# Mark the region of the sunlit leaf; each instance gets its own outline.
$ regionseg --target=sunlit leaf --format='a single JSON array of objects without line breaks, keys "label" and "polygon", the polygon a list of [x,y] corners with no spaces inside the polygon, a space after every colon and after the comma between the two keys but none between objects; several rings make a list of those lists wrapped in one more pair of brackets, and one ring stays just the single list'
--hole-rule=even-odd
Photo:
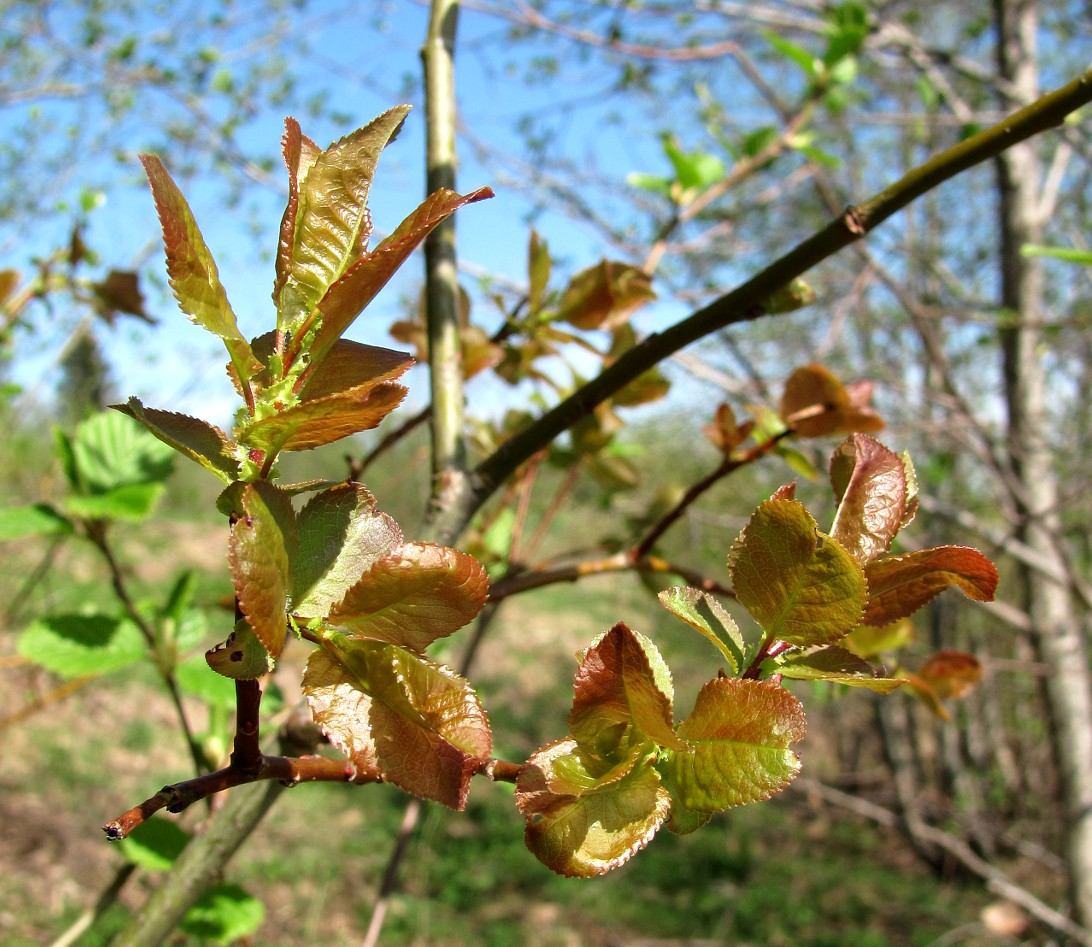
[{"label": "sunlit leaf", "polygon": [[273,671],[275,664],[275,657],[255,633],[246,620],[240,620],[227,640],[204,653],[208,667],[221,676],[236,680],[253,680],[258,679]]},{"label": "sunlit leaf", "polygon": [[911,642],[914,637],[913,624],[907,619],[902,619],[892,623],[876,627],[861,624],[840,642],[841,646],[851,651],[858,656],[867,660],[882,654],[897,651]]},{"label": "sunlit leaf", "polygon": [[639,308],[656,297],[648,274],[640,268],[614,261],[603,260],[597,264],[582,271],[574,276],[562,294],[557,318],[581,329],[608,329],[624,321]]},{"label": "sunlit leaf", "polygon": [[288,273],[292,259],[299,200],[299,183],[306,178],[308,172],[322,150],[309,138],[302,134],[299,124],[293,117],[285,119],[285,130],[282,140],[282,151],[289,178],[289,198],[282,218],[275,267],[276,277],[272,296],[279,315],[282,311],[281,291],[288,278]]},{"label": "sunlit leaf", "polygon": [[302,686],[318,723],[333,742],[359,766],[370,764],[388,780],[415,795],[458,809],[464,808],[471,778],[490,757],[493,745],[486,715],[470,684],[450,670],[399,647],[375,641],[355,639],[331,632],[326,635],[324,649],[310,658]]},{"label": "sunlit leaf", "polygon": [[804,711],[798,700],[778,685],[765,681],[720,678],[709,682],[700,690],[693,713],[678,726],[678,735],[690,745],[688,750],[671,753],[667,759],[672,772],[672,783],[685,807],[691,810],[712,812],[765,799],[781,791],[799,772],[800,761],[789,745],[803,738],[805,730]]},{"label": "sunlit leaf", "polygon": [[188,458],[202,465],[228,484],[238,478],[239,464],[235,454],[235,444],[219,428],[203,420],[172,412],[145,407],[137,398],[133,397],[125,404],[111,405],[112,408],[135,419],[157,438]]},{"label": "sunlit leaf", "polygon": [[686,587],[674,587],[659,593],[659,600],[666,609],[708,638],[724,657],[731,672],[736,674],[744,667],[745,643],[735,622],[719,602],[709,594],[697,589]]},{"label": "sunlit leaf", "polygon": [[525,840],[529,849],[542,863],[554,871],[572,877],[591,877],[618,867],[648,843],[667,816],[671,801],[651,763],[633,756],[606,773],[590,773],[574,740],[562,740],[537,751],[521,770],[516,788],[516,802],[527,821]]},{"label": "sunlit leaf", "polygon": [[414,360],[409,354],[376,346],[367,345],[339,338],[324,359],[307,376],[299,395],[304,402],[354,390],[358,391],[369,384],[375,386],[382,382],[395,380],[413,366]]},{"label": "sunlit leaf", "polygon": [[453,549],[425,543],[411,543],[400,546],[370,563],[344,597],[330,612],[329,623],[350,636],[388,642],[421,653],[436,639],[450,635],[473,619],[484,605],[489,587],[484,566],[471,556]]},{"label": "sunlit leaf", "polygon": [[294,334],[323,297],[330,286],[342,276],[358,256],[371,230],[371,223],[366,204],[375,169],[381,152],[397,133],[410,108],[400,105],[378,117],[366,126],[347,135],[319,154],[299,185],[298,204],[295,210],[292,250],[286,278],[280,294],[280,329]]},{"label": "sunlit leaf", "polygon": [[867,435],[855,434],[847,438],[835,451],[831,461],[831,480],[839,504],[830,533],[862,566],[887,552],[905,517],[907,488],[905,464],[900,457]]},{"label": "sunlit leaf", "polygon": [[106,493],[118,487],[133,484],[160,483],[168,477],[173,469],[174,453],[138,425],[114,412],[101,412],[90,417],[78,425],[71,441],[72,459],[76,469],[77,481],[83,491],[93,494]]},{"label": "sunlit leaf", "polygon": [[290,552],[296,545],[294,515],[289,499],[268,481],[246,485],[242,494],[243,516],[232,524],[229,546],[229,562],[238,605],[254,632],[271,656],[276,659],[283,648],[286,632],[288,595],[291,588]]},{"label": "sunlit leaf", "polygon": [[241,378],[247,379],[260,368],[251,351],[249,344],[239,331],[236,319],[218,275],[217,267],[183,195],[158,158],[153,155],[142,155],[141,159],[150,183],[158,215],[162,226],[169,281],[181,309],[197,324],[223,339],[234,367]]},{"label": "sunlit leaf", "polygon": [[89,495],[70,494],[63,499],[63,506],[66,513],[75,518],[87,520],[112,520],[138,522],[148,517],[166,492],[166,487],[162,482],[126,484]]},{"label": "sunlit leaf", "polygon": [[382,382],[377,385],[366,385],[337,394],[303,402],[237,429],[235,433],[238,440],[251,448],[275,455],[283,451],[299,451],[312,449],[377,426],[405,398],[406,388],[393,382]]},{"label": "sunlit leaf", "polygon": [[623,623],[618,623],[596,644],[586,651],[574,681],[574,700],[569,719],[570,732],[578,745],[604,759],[651,739],[658,744],[678,748],[684,746],[674,733],[670,695],[657,686],[647,651],[651,650],[660,658],[651,642],[641,640]]},{"label": "sunlit leaf", "polygon": [[953,586],[975,601],[992,601],[997,586],[998,573],[992,562],[976,549],[959,546],[943,546],[875,560],[866,567],[869,597],[862,619],[863,624],[876,626],[885,625],[908,616],[931,600],[944,589]]},{"label": "sunlit leaf", "polygon": [[221,945],[233,944],[257,931],[263,922],[265,914],[265,904],[235,884],[217,884],[207,889],[186,913],[178,925],[180,930],[200,942]]},{"label": "sunlit leaf", "polygon": [[465,196],[443,189],[434,192],[383,241],[372,251],[357,261],[333,284],[318,303],[322,321],[310,350],[312,362],[320,362],[366,306],[379,292],[422,240],[440,223],[461,207],[494,196],[491,188],[481,188]]},{"label": "sunlit leaf", "polygon": [[0,508],[0,541],[16,539],[31,536],[57,536],[70,534],[75,530],[72,522],[48,504],[40,503],[26,506]]},{"label": "sunlit leaf", "polygon": [[543,304],[551,270],[551,260],[547,244],[533,228],[530,234],[528,250],[528,307],[531,314],[537,313]]},{"label": "sunlit leaf", "polygon": [[159,817],[151,817],[139,825],[125,838],[117,843],[117,850],[130,862],[142,868],[153,871],[167,871],[186,846],[192,836],[174,821]]},{"label": "sunlit leaf", "polygon": [[846,649],[834,645],[800,655],[794,655],[776,663],[776,672],[786,678],[802,680],[819,680],[851,686],[861,687],[882,693],[888,693],[898,688],[904,683],[901,679],[884,677],[871,665]]},{"label": "sunlit leaf", "polygon": [[298,546],[294,570],[293,612],[303,618],[325,617],[370,565],[402,543],[402,533],[396,522],[389,515],[376,511],[374,497],[359,483],[343,483],[315,495],[301,510],[297,519]]},{"label": "sunlit leaf", "polygon": [[796,500],[776,499],[765,502],[758,508],[732,548],[728,563],[737,597],[772,638],[807,647],[831,643],[848,633],[859,621],[867,592],[861,568],[840,545],[819,531],[805,507]]},{"label": "sunlit leaf", "polygon": [[136,664],[144,658],[148,646],[138,628],[131,622],[107,615],[54,614],[37,619],[18,637],[17,650],[20,655],[48,670],[67,678],[106,673]]},{"label": "sunlit leaf", "polygon": [[829,371],[818,365],[809,365],[795,370],[786,382],[785,390],[778,410],[784,421],[801,437],[818,437],[834,433],[850,433],[855,432],[874,433],[884,427],[883,421],[869,406],[871,384],[847,386]]}]

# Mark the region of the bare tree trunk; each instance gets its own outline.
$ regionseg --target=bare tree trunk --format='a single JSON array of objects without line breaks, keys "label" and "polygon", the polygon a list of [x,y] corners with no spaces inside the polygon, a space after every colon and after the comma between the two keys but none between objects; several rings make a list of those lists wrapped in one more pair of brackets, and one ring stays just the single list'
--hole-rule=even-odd
[{"label": "bare tree trunk", "polygon": [[[1042,264],[1019,253],[1023,243],[1040,243],[1043,223],[1038,214],[1038,190],[1042,172],[1034,146],[1023,142],[997,158],[1001,246],[1001,342],[1015,498],[1021,540],[1064,574],[1067,564],[1061,552],[1062,535],[1058,512],[1058,489],[1050,447],[1045,366],[1038,350],[1043,345],[1044,279]],[[1022,593],[1043,660],[1050,668],[1047,686],[1053,736],[1063,795],[1069,881],[1076,915],[1085,926],[1092,924],[1092,685],[1078,611],[1067,587],[1024,570]],[[1038,0],[994,0],[998,34],[998,57],[1001,76],[1028,102],[1038,95],[1036,37]]]}]

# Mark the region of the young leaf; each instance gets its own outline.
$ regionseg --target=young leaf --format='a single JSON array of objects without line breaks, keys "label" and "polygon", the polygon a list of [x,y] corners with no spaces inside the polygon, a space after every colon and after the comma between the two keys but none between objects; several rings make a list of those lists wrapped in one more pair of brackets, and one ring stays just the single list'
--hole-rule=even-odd
[{"label": "young leaf", "polygon": [[674,733],[670,695],[657,686],[649,656],[650,649],[657,663],[663,667],[662,659],[650,641],[640,639],[622,622],[613,626],[601,640],[586,651],[574,682],[574,700],[569,719],[570,732],[578,745],[600,759],[609,759],[619,752],[628,752],[631,747],[651,740],[660,745],[681,749],[685,747]]},{"label": "young leaf", "polygon": [[86,520],[113,520],[138,522],[149,516],[166,491],[166,487],[162,482],[125,484],[91,495],[70,495],[64,498],[63,504],[66,512],[73,517]]},{"label": "young leaf", "polygon": [[551,260],[547,244],[533,228],[530,234],[528,250],[528,305],[529,313],[533,315],[539,311],[543,303],[551,269]]},{"label": "young leaf", "polygon": [[230,483],[237,479],[239,474],[239,464],[235,454],[235,444],[217,427],[203,420],[172,412],[144,407],[138,398],[131,397],[127,404],[110,405],[113,409],[135,419],[157,438],[180,453],[208,469],[226,483]]},{"label": "young leaf", "polygon": [[27,506],[0,508],[0,542],[30,536],[57,536],[70,534],[75,531],[72,522],[48,504],[40,503]]},{"label": "young leaf", "polygon": [[131,863],[151,871],[167,871],[187,844],[192,836],[175,822],[161,817],[152,817],[141,824],[124,839],[118,843],[118,850]]},{"label": "young leaf", "polygon": [[583,330],[608,329],[625,321],[635,311],[649,301],[656,298],[649,275],[639,268],[615,261],[604,260],[582,271],[574,276],[562,295],[557,318]]},{"label": "young leaf", "polygon": [[403,386],[390,382],[382,382],[376,385],[368,384],[333,395],[302,402],[236,429],[235,434],[238,440],[249,448],[263,451],[267,456],[286,451],[310,450],[376,426],[401,403],[407,391]]},{"label": "young leaf", "polygon": [[305,177],[322,151],[309,137],[303,135],[298,122],[292,116],[285,119],[285,130],[282,140],[282,150],[289,177],[289,197],[282,219],[275,268],[276,277],[272,297],[278,312],[282,312],[281,292],[287,279],[295,240],[295,231],[299,200],[299,184]]},{"label": "young leaf", "polygon": [[698,811],[712,812],[769,798],[783,789],[799,771],[800,761],[789,745],[803,738],[805,730],[804,711],[798,700],[778,685],[765,681],[722,678],[708,682],[699,693],[693,714],[678,726],[678,735],[691,746],[685,751],[672,753],[667,759],[677,796],[686,808]]},{"label": "young leaf", "polygon": [[207,889],[186,913],[179,924],[179,929],[200,943],[211,942],[218,945],[230,945],[248,937],[259,929],[264,919],[265,909],[264,903],[235,884],[217,884]]},{"label": "young leaf", "polygon": [[795,311],[813,304],[817,298],[815,291],[801,278],[797,277],[771,294],[762,304],[763,309],[769,314],[783,314]]},{"label": "young leaf", "polygon": [[389,516],[376,510],[374,498],[360,483],[341,483],[316,495],[303,507],[297,519],[298,545],[294,571],[293,612],[304,619],[325,617],[333,606],[344,598],[346,592],[375,561],[403,543],[403,537],[397,523]]},{"label": "young leaf", "polygon": [[674,587],[659,593],[659,600],[666,609],[708,638],[724,657],[731,672],[736,675],[743,667],[746,648],[743,638],[735,622],[719,602],[707,593],[694,588]]},{"label": "young leaf", "polygon": [[888,556],[869,563],[866,569],[869,595],[861,622],[868,625],[881,626],[909,616],[949,586],[955,586],[971,599],[978,601],[992,601],[998,581],[998,573],[992,562],[976,549],[958,546],[943,546],[896,556]]},{"label": "young leaf", "polygon": [[280,655],[286,636],[288,594],[291,587],[290,551],[296,546],[294,514],[288,497],[266,480],[246,486],[242,494],[243,516],[232,524],[229,547],[229,560],[238,605],[255,634],[274,660]]},{"label": "young leaf", "polygon": [[575,741],[566,739],[539,749],[521,769],[516,788],[516,802],[527,821],[525,840],[530,851],[549,869],[570,877],[591,877],[617,868],[648,843],[667,816],[671,800],[652,764],[634,754],[604,774],[591,773]]},{"label": "young leaf", "polygon": [[945,649],[930,656],[918,670],[918,676],[927,682],[940,699],[958,699],[964,697],[978,686],[981,682],[983,674],[981,664],[974,655],[957,650]]},{"label": "young leaf", "polygon": [[322,321],[310,350],[312,365],[321,362],[333,346],[425,237],[440,223],[461,207],[493,196],[492,189],[485,187],[463,196],[445,189],[434,192],[383,241],[371,253],[366,253],[332,284],[318,303]]},{"label": "young leaf", "polygon": [[144,658],[147,646],[137,627],[129,621],[106,615],[55,614],[42,617],[28,626],[18,639],[17,650],[19,654],[46,669],[67,678],[106,673],[131,666]]},{"label": "young leaf", "polygon": [[382,382],[395,380],[412,367],[415,361],[409,354],[377,346],[367,345],[340,338],[322,361],[309,372],[300,391],[301,401],[315,400],[328,396],[361,389],[368,385],[375,386]]},{"label": "young leaf", "polygon": [[492,744],[487,717],[469,683],[448,669],[398,647],[328,632],[322,649],[311,656],[304,677],[304,691],[317,722],[335,745],[342,749],[359,768],[366,766],[412,794],[458,809],[464,808],[471,778],[491,756]]},{"label": "young leaf", "polygon": [[205,653],[205,658],[209,668],[224,677],[236,680],[256,680],[272,672],[275,665],[274,657],[255,633],[246,620],[241,620],[236,625],[232,633],[226,640]]},{"label": "young leaf", "polygon": [[857,656],[867,660],[874,658],[886,652],[894,652],[910,643],[914,637],[914,630],[911,622],[904,618],[890,624],[874,627],[861,624],[840,642],[841,646],[849,650]]},{"label": "young leaf", "polygon": [[318,155],[299,186],[298,204],[295,210],[291,257],[280,297],[278,331],[294,334],[333,284],[359,256],[371,228],[366,202],[380,153],[398,132],[409,110],[409,106],[400,106],[386,112],[364,127],[346,136]]},{"label": "young leaf", "polygon": [[121,486],[133,484],[162,483],[173,470],[174,454],[137,425],[113,412],[102,412],[92,416],[78,425],[71,443],[72,459],[77,471],[78,489],[93,494],[105,493]]},{"label": "young leaf", "polygon": [[847,634],[859,622],[866,596],[864,573],[850,555],[837,543],[819,531],[805,507],[795,500],[776,499],[765,502],[758,508],[732,548],[728,565],[737,596],[771,638],[806,647],[832,643]]},{"label": "young leaf", "polygon": [[329,614],[329,624],[351,637],[385,641],[421,653],[435,640],[450,635],[473,619],[484,605],[489,590],[485,568],[473,557],[453,549],[425,543],[409,543],[372,562]]},{"label": "young leaf", "polygon": [[833,374],[820,365],[809,365],[795,370],[787,380],[779,408],[780,417],[801,437],[818,437],[840,432],[845,433],[860,432],[873,433],[883,428],[884,422],[869,406],[871,384],[846,386]]},{"label": "young leaf", "polygon": [[776,663],[776,672],[786,678],[802,680],[819,680],[851,686],[861,687],[882,693],[889,693],[905,683],[901,679],[884,677],[878,673],[876,668],[844,648],[831,646],[801,655],[793,655]]},{"label": "young leaf", "polygon": [[855,434],[847,438],[836,450],[831,461],[831,480],[839,503],[830,533],[862,566],[887,552],[905,517],[907,486],[905,465],[900,457],[867,435]]},{"label": "young leaf", "polygon": [[158,215],[162,226],[169,281],[181,309],[197,324],[223,339],[233,365],[240,378],[247,379],[260,368],[246,340],[239,331],[236,318],[219,278],[216,265],[185,199],[157,156],[141,155],[141,160],[150,183]]}]

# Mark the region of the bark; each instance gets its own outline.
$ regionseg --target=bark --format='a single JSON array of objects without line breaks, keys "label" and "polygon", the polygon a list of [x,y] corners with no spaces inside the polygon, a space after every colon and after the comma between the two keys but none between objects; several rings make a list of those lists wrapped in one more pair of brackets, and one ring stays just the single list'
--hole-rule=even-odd
[{"label": "bark", "polygon": [[[999,197],[1001,343],[1009,441],[1020,539],[1036,554],[1064,573],[1067,567],[1058,508],[1059,493],[1049,437],[1047,370],[1040,351],[1044,344],[1044,271],[1040,260],[1020,256],[1023,243],[1042,243],[1043,222],[1038,216],[1038,190],[1043,171],[1034,147],[1025,141],[996,158]],[[1076,917],[1086,926],[1092,924],[1092,685],[1079,612],[1068,587],[1040,579],[1024,568],[1021,591],[1043,661],[1050,667],[1047,689],[1054,746],[1062,788],[1069,883]],[[1038,93],[1036,38],[1037,0],[995,0],[1000,75],[1025,101],[1032,101]]]}]

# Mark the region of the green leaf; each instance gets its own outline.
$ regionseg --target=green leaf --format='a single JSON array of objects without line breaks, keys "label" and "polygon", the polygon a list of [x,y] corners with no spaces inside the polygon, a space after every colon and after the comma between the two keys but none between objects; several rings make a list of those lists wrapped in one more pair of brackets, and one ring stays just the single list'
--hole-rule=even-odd
[{"label": "green leaf", "polygon": [[169,869],[177,857],[184,849],[192,836],[175,822],[161,817],[151,817],[142,823],[124,839],[117,843],[117,848],[130,863],[151,871],[165,871]]},{"label": "green leaf", "polygon": [[317,156],[299,185],[298,205],[295,209],[291,256],[278,307],[278,329],[288,334],[294,334],[330,288],[362,253],[371,230],[371,220],[366,207],[367,198],[381,151],[396,136],[409,110],[409,106],[400,106],[386,112],[364,127],[344,137]]},{"label": "green leaf", "polygon": [[284,644],[286,633],[288,594],[291,587],[290,551],[295,548],[295,522],[290,499],[269,482],[262,481],[246,486],[242,494],[243,516],[232,524],[229,545],[229,560],[238,606],[258,638],[274,660],[279,656]]},{"label": "green leaf", "polygon": [[145,657],[147,645],[138,628],[129,621],[103,614],[59,614],[46,616],[35,621],[19,636],[17,648],[19,654],[46,669],[67,678],[106,673],[128,667],[141,661]]},{"label": "green leaf", "polygon": [[725,659],[732,673],[736,674],[745,666],[746,646],[736,623],[719,602],[707,593],[690,587],[674,587],[659,593],[659,601],[671,613],[698,631],[711,641]]},{"label": "green leaf", "polygon": [[368,384],[338,394],[306,401],[236,429],[234,433],[238,440],[249,448],[260,450],[274,456],[282,451],[299,451],[312,449],[377,426],[405,398],[406,388],[388,381],[376,385]]},{"label": "green leaf", "polygon": [[816,79],[821,63],[809,51],[770,31],[764,30],[762,35],[782,56],[798,65],[809,79]]},{"label": "green leaf", "polygon": [[223,339],[233,365],[240,379],[248,379],[261,368],[254,357],[249,344],[239,331],[236,318],[219,278],[216,265],[185,199],[157,156],[140,155],[150,183],[158,215],[162,226],[169,281],[181,309],[197,324]]},{"label": "green leaf", "polygon": [[534,229],[531,229],[528,251],[528,306],[529,314],[534,315],[539,311],[544,301],[551,270],[551,260],[547,244]]},{"label": "green leaf", "polygon": [[683,745],[674,733],[670,690],[665,691],[657,684],[649,655],[666,670],[663,660],[650,641],[640,639],[623,623],[616,623],[599,642],[586,651],[574,681],[574,700],[569,719],[570,733],[581,748],[600,759],[609,759],[649,740],[661,745],[682,749]]},{"label": "green leaf", "polygon": [[276,275],[272,297],[278,313],[278,325],[282,324],[279,316],[285,310],[280,297],[287,278],[292,259],[299,202],[299,182],[304,179],[322,150],[309,138],[302,134],[299,124],[294,118],[288,116],[285,120],[285,130],[282,140],[282,150],[289,177],[289,197],[282,219],[275,266]]},{"label": "green leaf", "polygon": [[721,180],[725,174],[724,164],[717,157],[701,151],[683,152],[674,141],[671,135],[663,138],[664,153],[672,165],[675,172],[675,179],[682,190],[694,192],[700,191]]},{"label": "green leaf", "polygon": [[588,877],[604,873],[621,865],[650,841],[669,813],[670,799],[651,763],[635,754],[616,767],[600,775],[590,772],[574,740],[562,740],[538,750],[521,770],[516,788],[516,802],[527,821],[525,840],[530,851],[551,870],[570,877]]},{"label": "green leaf", "polygon": [[840,444],[831,459],[831,481],[839,504],[830,533],[862,566],[887,552],[904,521],[907,495],[906,469],[902,458],[872,438],[862,434],[853,434]]},{"label": "green leaf", "polygon": [[608,329],[627,320],[637,309],[656,297],[648,274],[638,267],[614,261],[603,260],[597,264],[580,272],[574,276],[562,294],[557,318],[583,330]]},{"label": "green leaf", "polygon": [[841,641],[840,645],[858,656],[867,660],[874,658],[886,652],[894,652],[904,647],[914,639],[913,624],[905,618],[889,624],[876,627],[861,624]]},{"label": "green leaf", "polygon": [[630,172],[626,177],[626,182],[630,187],[666,197],[671,197],[673,180],[661,176],[640,172]]},{"label": "green leaf", "polygon": [[381,776],[413,794],[460,810],[465,807],[471,777],[488,761],[493,748],[487,717],[469,682],[449,670],[397,646],[326,632],[323,648],[311,655],[304,675],[303,689],[315,719],[332,742],[347,755],[355,767],[357,779]]},{"label": "green leaf", "polygon": [[1047,257],[1087,266],[1092,266],[1092,250],[1088,250],[1076,248],[1042,246],[1030,244],[1023,244],[1021,248],[1021,255],[1028,257]]},{"label": "green leaf", "polygon": [[461,207],[493,196],[492,189],[485,187],[463,196],[443,188],[433,193],[370,253],[366,253],[356,262],[331,286],[318,303],[322,321],[310,350],[312,364],[320,362],[357,317],[385,285],[423,239],[440,223]]},{"label": "green leaf", "polygon": [[976,549],[959,546],[943,546],[875,560],[866,567],[869,596],[862,620],[864,624],[875,626],[885,625],[910,615],[948,587],[955,586],[971,599],[978,601],[992,601],[998,582],[997,569],[989,559]]},{"label": "green leaf", "polygon": [[[211,671],[206,655],[198,655],[176,664],[174,677],[183,693],[199,698],[212,707],[220,708],[227,712],[236,708],[236,689],[232,679]],[[263,709],[269,709],[263,700]],[[267,664],[269,659],[266,653]]]},{"label": "green leaf", "polygon": [[166,491],[166,486],[161,483],[134,483],[116,487],[103,492],[86,496],[70,495],[64,499],[64,506],[67,513],[74,517],[86,520],[116,520],[138,522],[150,515]]},{"label": "green leaf", "polygon": [[809,513],[797,500],[775,499],[762,503],[738,538],[729,556],[729,567],[738,599],[772,638],[805,647],[831,643],[846,635],[860,620],[867,592],[862,570],[842,546],[819,531]]},{"label": "green leaf", "polygon": [[712,812],[769,798],[783,789],[799,771],[800,761],[789,745],[803,738],[805,730],[804,711],[798,700],[778,685],[765,681],[722,678],[708,682],[699,693],[693,714],[678,726],[678,735],[692,746],[687,751],[671,753],[667,758],[678,797],[686,808],[701,812]]},{"label": "green leaf", "polygon": [[786,678],[802,680],[819,680],[851,686],[861,687],[882,693],[889,693],[905,683],[901,679],[884,677],[870,664],[844,648],[833,646],[824,648],[801,655],[793,655],[774,663],[775,671]]},{"label": "green leaf", "polygon": [[179,924],[181,931],[204,942],[209,941],[221,945],[229,945],[249,936],[258,930],[264,920],[265,909],[262,901],[250,895],[240,886],[233,884],[218,884],[206,890],[187,912]]},{"label": "green leaf", "polygon": [[208,666],[219,675],[235,680],[256,680],[272,672],[275,665],[275,656],[257,636],[245,618],[237,623],[232,633],[226,640],[204,654]]},{"label": "green leaf", "polygon": [[450,635],[473,619],[484,605],[488,592],[488,582],[485,568],[473,557],[453,549],[427,543],[411,543],[400,546],[371,563],[329,615],[328,623],[349,636],[388,642],[421,653],[435,640]]},{"label": "green leaf", "polygon": [[297,520],[298,549],[294,574],[293,611],[303,619],[325,617],[333,606],[342,600],[348,590],[375,561],[403,543],[403,537],[397,523],[386,514],[376,511],[374,497],[359,483],[343,483],[317,494],[302,509]]},{"label": "green leaf", "polygon": [[0,509],[0,541],[16,539],[31,536],[57,536],[71,534],[74,530],[73,524],[62,514],[46,503],[38,503],[33,505]]},{"label": "green leaf", "polygon": [[78,425],[71,443],[72,455],[82,490],[92,494],[104,494],[122,485],[156,483],[164,481],[172,471],[174,456],[172,451],[130,420],[114,412],[102,412],[92,416]]},{"label": "green leaf", "polygon": [[110,405],[110,407],[136,420],[158,439],[183,455],[205,467],[226,483],[230,483],[239,477],[239,463],[235,453],[236,445],[217,427],[203,420],[172,412],[144,407],[138,398],[131,397],[127,404]]}]

